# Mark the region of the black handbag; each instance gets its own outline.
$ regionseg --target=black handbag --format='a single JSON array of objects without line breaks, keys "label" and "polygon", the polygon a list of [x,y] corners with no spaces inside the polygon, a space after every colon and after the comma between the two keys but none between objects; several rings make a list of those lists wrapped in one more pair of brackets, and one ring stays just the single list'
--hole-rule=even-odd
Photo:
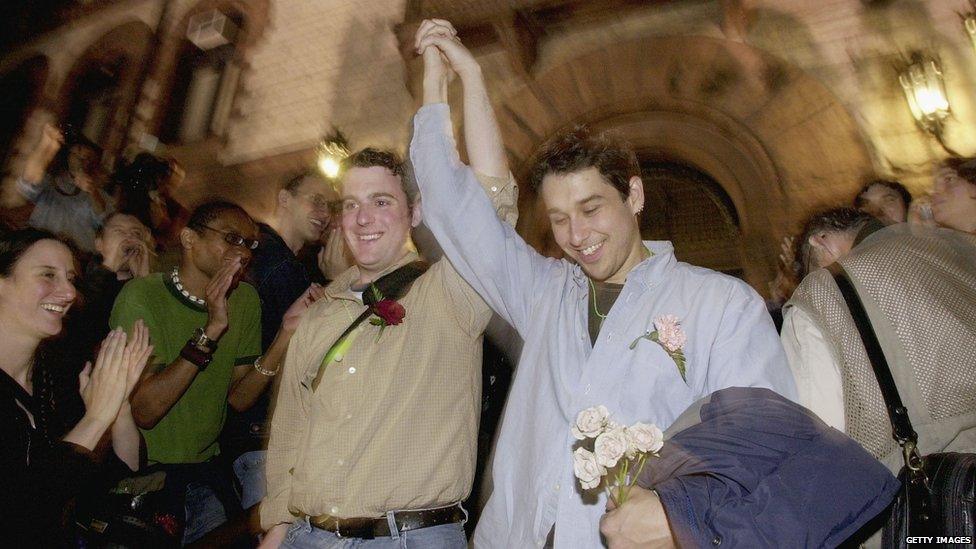
[{"label": "black handbag", "polygon": [[976,454],[951,452],[920,455],[917,446],[918,436],[911,423],[907,409],[902,402],[886,359],[868,316],[858,295],[846,272],[838,263],[828,266],[849,308],[878,381],[893,429],[893,437],[903,449],[904,465],[898,477],[903,486],[891,507],[891,513],[883,528],[882,547],[904,547],[921,543],[963,547],[972,547],[976,537],[974,522],[976,515]]}]

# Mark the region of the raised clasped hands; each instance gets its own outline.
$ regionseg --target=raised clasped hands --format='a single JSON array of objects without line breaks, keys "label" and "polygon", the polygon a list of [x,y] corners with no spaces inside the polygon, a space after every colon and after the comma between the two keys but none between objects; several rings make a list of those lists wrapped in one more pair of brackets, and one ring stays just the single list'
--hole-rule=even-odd
[{"label": "raised clasped hands", "polygon": [[457,31],[450,22],[440,19],[423,20],[417,31],[414,44],[416,52],[424,58],[424,95],[425,103],[446,101],[446,86],[457,73],[463,80],[469,75],[480,74],[480,67],[471,53],[461,42],[457,36]]}]

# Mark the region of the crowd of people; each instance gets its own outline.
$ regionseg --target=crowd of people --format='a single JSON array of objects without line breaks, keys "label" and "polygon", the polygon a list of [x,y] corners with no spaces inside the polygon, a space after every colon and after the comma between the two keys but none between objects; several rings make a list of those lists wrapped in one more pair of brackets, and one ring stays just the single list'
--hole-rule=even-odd
[{"label": "crowd of people", "polygon": [[[759,294],[739,279],[679,262],[669,242],[642,241],[638,219],[646,198],[635,153],[617,137],[580,127],[552,139],[538,158],[529,182],[544,205],[562,260],[541,256],[515,232],[517,192],[481,69],[448,21],[427,19],[418,29],[414,46],[424,62],[423,103],[414,118],[408,159],[370,146],[346,157],[336,186],[314,170],[283,180],[271,214],[260,223],[234,202],[209,201],[187,211],[172,197],[184,173],[176,163],[142,152],[102,184],[96,145],[47,125],[15,185],[34,206],[28,227],[0,235],[0,376],[5,487],[0,516],[12,546],[131,546],[401,547],[501,547],[835,546],[853,540],[878,543],[878,526],[897,491],[901,458],[869,360],[827,266],[842,264],[862,296],[918,431],[920,452],[976,452],[976,159],[948,159],[937,169],[930,198],[915,198],[897,181],[873,180],[846,206],[815,214],[787,244],[777,288],[782,330]],[[654,423],[668,435],[658,458],[647,461],[625,503],[579,488],[572,430],[580,410],[605,405],[618,421]],[[499,319],[510,325],[521,348],[497,436],[484,436],[485,398],[506,399],[487,379],[486,334]],[[447,85],[457,77],[462,89],[464,164],[453,137]],[[469,498],[492,441],[494,451],[480,503]],[[413,237],[422,224],[434,237],[419,250]]]}]

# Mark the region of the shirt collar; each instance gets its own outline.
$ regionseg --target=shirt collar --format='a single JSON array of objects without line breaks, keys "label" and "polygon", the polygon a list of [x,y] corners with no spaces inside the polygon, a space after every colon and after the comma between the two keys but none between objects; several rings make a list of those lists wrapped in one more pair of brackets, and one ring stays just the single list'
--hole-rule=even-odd
[{"label": "shirt collar", "polygon": [[286,251],[290,256],[294,257],[297,255],[293,253],[284,240],[271,226],[260,222],[258,225],[260,244],[259,248],[269,249],[271,247],[282,249]]},{"label": "shirt collar", "polygon": [[[643,241],[645,248],[652,254],[633,268],[627,276],[627,281],[639,280],[643,290],[647,290],[657,285],[675,265],[677,261],[674,255],[674,247],[670,241]],[[587,286],[587,278],[581,267],[577,263],[574,267],[574,278],[578,286],[582,288]]]},{"label": "shirt collar", "polygon": [[[351,290],[351,285],[360,277],[360,268],[356,265],[354,265],[342,273],[325,289],[326,296],[333,299],[343,299],[358,302],[362,302]],[[406,253],[398,260],[379,274],[376,278],[379,278],[405,265],[419,260],[420,256],[417,252],[411,250]]]}]

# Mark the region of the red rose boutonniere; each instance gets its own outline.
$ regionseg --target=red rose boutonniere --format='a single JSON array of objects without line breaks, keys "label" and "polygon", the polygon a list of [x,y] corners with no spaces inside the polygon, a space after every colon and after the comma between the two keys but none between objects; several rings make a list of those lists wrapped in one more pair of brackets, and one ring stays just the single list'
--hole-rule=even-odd
[{"label": "red rose boutonniere", "polygon": [[387,326],[396,325],[401,324],[406,314],[405,308],[398,302],[394,300],[384,298],[376,286],[370,286],[371,290],[376,301],[371,307],[372,314],[376,316],[369,320],[370,324],[380,327],[380,336]]}]

